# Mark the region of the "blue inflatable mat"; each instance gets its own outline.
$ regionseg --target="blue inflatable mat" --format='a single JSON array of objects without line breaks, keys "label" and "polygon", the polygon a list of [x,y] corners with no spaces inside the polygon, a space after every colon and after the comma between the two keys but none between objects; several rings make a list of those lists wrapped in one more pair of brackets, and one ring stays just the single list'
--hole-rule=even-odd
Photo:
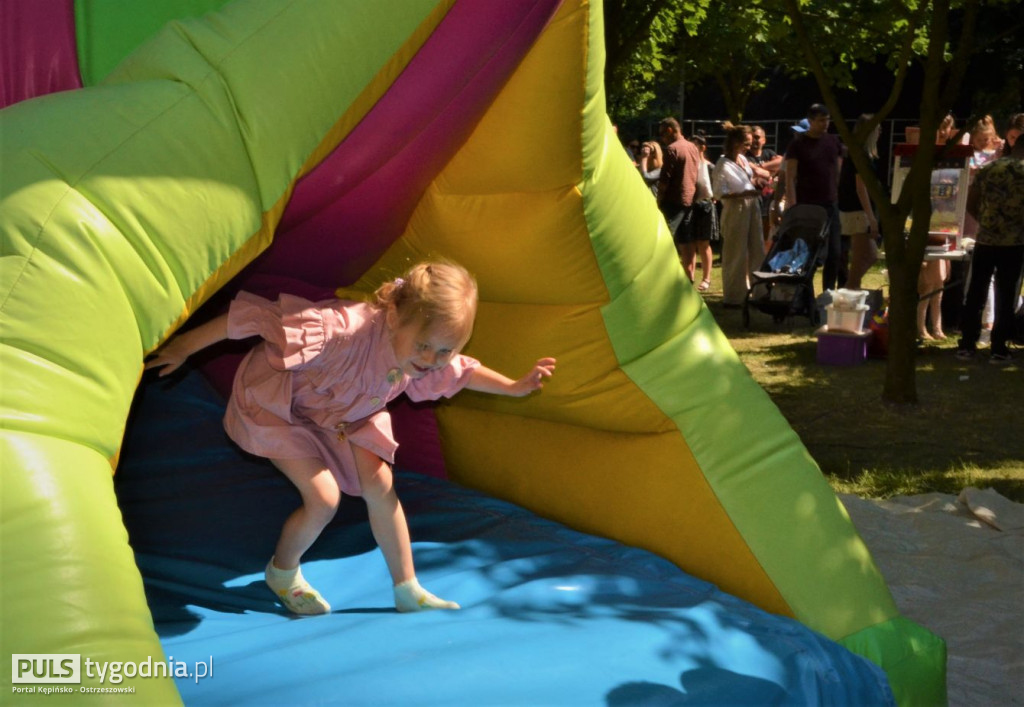
[{"label": "blue inflatable mat", "polygon": [[362,500],[346,498],[338,516],[306,557],[302,571],[334,607],[328,616],[297,618],[284,612],[261,579],[282,522],[300,501],[296,490],[268,463],[239,451],[221,430],[222,401],[197,373],[170,380],[145,378],[138,392],[115,484],[157,629],[169,661],[183,672],[176,680],[186,704],[307,705],[653,705],[700,704],[885,705],[894,702],[883,672],[874,665],[793,620],[771,615],[683,572],[651,553],[568,529],[517,507],[444,481],[409,473],[398,474],[398,491],[409,518],[419,578],[431,591],[462,604],[462,610],[405,615],[394,612],[388,572],[370,533]]}]

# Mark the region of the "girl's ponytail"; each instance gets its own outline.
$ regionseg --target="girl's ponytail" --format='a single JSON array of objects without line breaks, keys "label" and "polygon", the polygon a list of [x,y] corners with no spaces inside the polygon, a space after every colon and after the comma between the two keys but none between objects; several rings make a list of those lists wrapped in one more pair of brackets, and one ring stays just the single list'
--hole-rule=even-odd
[{"label": "girl's ponytail", "polygon": [[383,308],[395,307],[400,327],[418,318],[427,327],[440,329],[456,336],[463,346],[470,337],[477,307],[477,285],[474,278],[461,266],[450,262],[435,261],[416,264],[401,277],[381,285],[375,292],[376,303]]}]

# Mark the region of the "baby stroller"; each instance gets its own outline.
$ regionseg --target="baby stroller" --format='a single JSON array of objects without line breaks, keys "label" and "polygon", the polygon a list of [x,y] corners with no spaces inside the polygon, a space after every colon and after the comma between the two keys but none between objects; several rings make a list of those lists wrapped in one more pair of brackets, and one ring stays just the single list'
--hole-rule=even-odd
[{"label": "baby stroller", "polygon": [[807,316],[814,327],[820,323],[820,316],[816,306],[813,281],[827,238],[826,230],[828,218],[827,212],[822,206],[798,204],[785,212],[771,248],[759,269],[750,275],[751,286],[747,292],[743,310],[744,327],[750,328],[750,307],[772,315],[773,320],[777,323],[790,316],[799,315]]}]

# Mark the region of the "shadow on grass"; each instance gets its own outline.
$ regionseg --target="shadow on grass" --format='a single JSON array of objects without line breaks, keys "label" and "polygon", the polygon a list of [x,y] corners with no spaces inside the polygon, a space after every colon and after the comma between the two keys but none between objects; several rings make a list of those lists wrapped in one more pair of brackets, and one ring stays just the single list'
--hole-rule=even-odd
[{"label": "shadow on grass", "polygon": [[744,327],[741,310],[726,309],[713,297],[708,299],[709,309],[755,379],[761,384],[799,435],[825,474],[838,486],[852,492],[877,496],[934,491],[953,493],[968,485],[990,486],[1011,499],[1024,503],[1024,434],[1020,433],[1020,404],[1024,383],[1024,369],[1019,361],[1009,366],[990,365],[987,351],[979,352],[978,361],[965,362],[955,358],[955,338],[918,346],[916,381],[919,402],[911,407],[885,404],[881,397],[886,371],[886,361],[870,359],[855,366],[831,366],[818,363],[815,330],[804,316],[775,323],[766,314],[751,312],[751,327]]}]

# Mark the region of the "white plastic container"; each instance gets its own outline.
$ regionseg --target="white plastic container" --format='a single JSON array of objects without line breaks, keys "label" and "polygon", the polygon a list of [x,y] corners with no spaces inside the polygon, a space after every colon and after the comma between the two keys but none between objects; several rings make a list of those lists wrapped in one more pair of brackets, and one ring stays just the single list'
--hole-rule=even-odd
[{"label": "white plastic container", "polygon": [[859,334],[863,331],[863,326],[866,314],[870,309],[869,305],[861,304],[854,309],[838,309],[833,305],[826,306],[827,328],[830,331],[841,331]]},{"label": "white plastic container", "polygon": [[867,291],[859,289],[855,290],[839,288],[841,289],[827,291],[831,298],[831,303],[841,309],[851,310],[866,303]]}]

